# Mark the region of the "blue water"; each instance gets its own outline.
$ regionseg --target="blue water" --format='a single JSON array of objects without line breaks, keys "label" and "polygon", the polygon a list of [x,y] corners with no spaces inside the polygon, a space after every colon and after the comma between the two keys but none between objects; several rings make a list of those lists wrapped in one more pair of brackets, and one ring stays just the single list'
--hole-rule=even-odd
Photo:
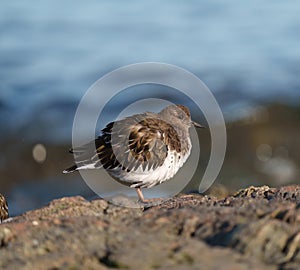
[{"label": "blue water", "polygon": [[299,80],[300,64],[300,4],[296,1],[258,1],[242,2],[237,0],[175,1],[87,1],[68,1],[50,0],[38,1],[2,1],[0,5],[0,105],[1,137],[21,133],[31,138],[46,136],[64,141],[70,139],[72,121],[78,102],[90,85],[102,75],[118,67],[136,62],[151,61],[165,62],[177,65],[194,73],[202,79],[215,94],[225,115],[234,113],[238,107],[252,105],[257,103],[279,101],[294,104],[300,104],[300,84]]},{"label": "blue water", "polygon": [[[102,75],[119,67],[137,62],[154,61],[175,64],[192,72],[202,79],[215,95],[227,120],[241,115],[241,108],[253,111],[254,107],[278,101],[292,105],[300,105],[300,18],[300,2],[288,0],[284,1],[273,0],[257,1],[220,0],[188,1],[153,1],[131,0],[127,1],[71,0],[67,1],[51,0],[29,1],[0,1],[0,143],[6,143],[7,139],[18,138],[19,143],[10,149],[13,154],[18,155],[20,144],[43,142],[65,143],[70,145],[72,124],[77,105],[88,88]],[[23,180],[8,195],[10,210],[12,215],[40,206],[53,198],[66,195],[81,194],[86,195],[84,184],[79,180],[76,185],[62,176],[57,160],[53,169],[58,171],[52,178]],[[122,95],[111,107],[115,111],[137,97]],[[176,98],[165,87],[165,97]],[[0,153],[0,165],[5,163],[6,157]],[[10,176],[4,173],[2,181],[11,181]],[[1,192],[6,194],[2,185]],[[72,182],[75,176],[70,176]]]}]

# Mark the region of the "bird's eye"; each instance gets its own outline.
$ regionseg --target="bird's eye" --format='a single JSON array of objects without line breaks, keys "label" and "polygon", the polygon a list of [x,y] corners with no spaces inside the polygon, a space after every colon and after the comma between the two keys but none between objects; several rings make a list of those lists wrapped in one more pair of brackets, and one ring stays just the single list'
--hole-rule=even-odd
[{"label": "bird's eye", "polygon": [[184,117],[185,116],[181,113],[179,113],[178,116],[179,119],[183,119]]}]

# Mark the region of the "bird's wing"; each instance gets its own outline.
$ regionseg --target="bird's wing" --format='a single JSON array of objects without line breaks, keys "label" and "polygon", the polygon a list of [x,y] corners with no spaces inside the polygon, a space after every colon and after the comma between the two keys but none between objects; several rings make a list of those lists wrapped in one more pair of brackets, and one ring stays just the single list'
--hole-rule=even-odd
[{"label": "bird's wing", "polygon": [[[74,153],[78,169],[98,168],[103,167],[110,170],[117,168],[121,168],[127,171],[136,171],[140,166],[144,170],[154,169],[162,165],[168,153],[168,146],[171,140],[177,137],[177,133],[171,125],[150,114],[144,114],[130,117],[114,122],[109,123],[102,131],[102,135],[97,138],[96,140],[78,148],[72,149],[71,152]],[[177,140],[176,150],[180,150],[180,141]]]}]

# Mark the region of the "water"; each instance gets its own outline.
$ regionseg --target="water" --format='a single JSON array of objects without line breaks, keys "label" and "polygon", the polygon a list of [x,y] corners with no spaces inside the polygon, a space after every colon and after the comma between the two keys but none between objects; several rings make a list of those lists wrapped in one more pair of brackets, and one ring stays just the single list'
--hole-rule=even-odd
[{"label": "water", "polygon": [[[88,87],[103,74],[123,65],[143,61],[159,61],[178,65],[198,75],[217,96],[224,110],[231,110],[232,105],[241,102],[241,107],[250,102],[279,100],[285,102],[298,103],[300,94],[298,77],[300,66],[300,22],[298,18],[300,6],[296,1],[252,1],[248,3],[242,3],[238,1],[159,1],[129,1],[125,3],[118,1],[105,2],[91,1],[87,4],[80,1],[59,1],[48,0],[41,2],[2,2],[0,10],[0,31],[1,35],[0,48],[0,108],[3,133],[15,132],[31,123],[37,114],[45,114],[45,122],[56,123],[57,132],[63,133],[61,138],[65,140],[69,135],[74,108]],[[66,116],[65,124],[59,120],[62,113]]]},{"label": "water", "polygon": [[[121,66],[138,62],[151,61],[164,62],[177,65],[192,72],[202,79],[215,95],[227,120],[239,116],[242,108],[249,108],[249,112],[258,105],[279,102],[294,105],[300,105],[300,84],[299,80],[300,64],[300,4],[296,1],[259,1],[241,2],[236,0],[176,1],[100,1],[95,0],[87,2],[50,0],[38,1],[29,0],[25,2],[17,1],[1,1],[0,8],[0,140],[4,144],[8,139],[17,138],[22,143],[50,141],[57,143],[70,143],[72,123],[77,104],[89,86],[104,74]],[[0,155],[0,162],[7,158]],[[119,107],[121,103],[116,103],[115,108]]]}]

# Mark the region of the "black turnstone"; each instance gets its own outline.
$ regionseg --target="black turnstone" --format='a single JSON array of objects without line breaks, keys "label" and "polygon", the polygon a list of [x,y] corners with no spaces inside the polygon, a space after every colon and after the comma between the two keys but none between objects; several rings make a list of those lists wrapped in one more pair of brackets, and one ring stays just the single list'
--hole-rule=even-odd
[{"label": "black turnstone", "polygon": [[136,189],[140,201],[146,202],[141,190],[143,188],[150,188],[166,181],[174,176],[186,161],[190,154],[192,145],[189,132],[189,128],[193,125],[202,129],[203,126],[192,121],[189,109],[182,105],[170,105],[158,113],[147,112],[142,114],[138,114],[110,123],[103,129],[101,134],[96,140],[81,147],[71,149],[70,152],[74,154],[76,164],[65,170],[64,174],[78,170],[104,168],[114,179],[123,184]]}]

